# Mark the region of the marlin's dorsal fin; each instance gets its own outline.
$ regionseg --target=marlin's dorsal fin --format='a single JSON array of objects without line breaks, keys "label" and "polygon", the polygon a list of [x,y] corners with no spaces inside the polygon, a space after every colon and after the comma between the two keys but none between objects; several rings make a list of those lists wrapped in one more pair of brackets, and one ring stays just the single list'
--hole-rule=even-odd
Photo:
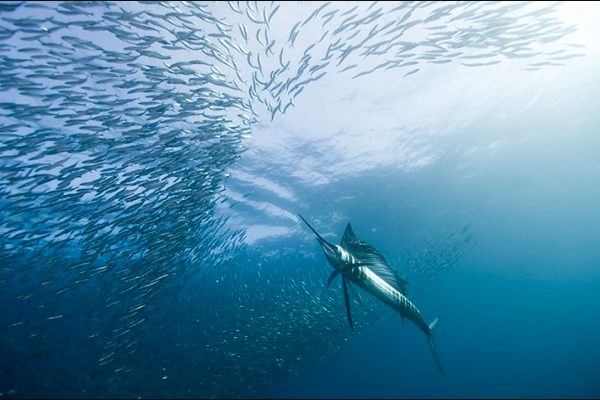
[{"label": "marlin's dorsal fin", "polygon": [[351,316],[350,305],[350,301],[347,286],[346,279],[343,275],[342,277],[343,287],[345,303],[347,312],[347,316],[350,324],[351,329],[354,330]]},{"label": "marlin's dorsal fin", "polygon": [[407,281],[400,277],[400,275],[388,265],[387,261],[383,255],[377,251],[374,247],[358,238],[354,233],[349,222],[342,238],[340,246],[352,254],[358,260],[360,264],[366,266],[379,276],[385,281],[401,293],[406,296],[406,289]]},{"label": "marlin's dorsal fin", "polygon": [[351,244],[353,242],[361,240],[357,238],[353,231],[350,223],[348,223],[341,241],[340,246],[346,249],[347,249],[347,245]]}]

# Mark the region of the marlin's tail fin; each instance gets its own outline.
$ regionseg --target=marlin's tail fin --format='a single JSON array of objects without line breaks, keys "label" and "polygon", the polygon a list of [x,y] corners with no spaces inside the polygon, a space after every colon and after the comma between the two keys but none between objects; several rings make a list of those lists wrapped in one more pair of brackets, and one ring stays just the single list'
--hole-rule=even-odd
[{"label": "marlin's tail fin", "polygon": [[428,338],[431,350],[435,361],[441,373],[444,374],[444,372],[441,366],[435,345],[434,341],[435,327],[440,317],[436,317],[429,325],[429,331]]}]

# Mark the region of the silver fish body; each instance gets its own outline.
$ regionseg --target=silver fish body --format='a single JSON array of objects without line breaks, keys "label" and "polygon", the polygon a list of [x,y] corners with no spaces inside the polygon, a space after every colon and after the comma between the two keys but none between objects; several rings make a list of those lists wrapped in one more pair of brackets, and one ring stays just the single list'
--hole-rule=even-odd
[{"label": "silver fish body", "polygon": [[440,372],[444,373],[440,363],[434,341],[434,330],[439,317],[434,319],[431,324],[427,324],[419,310],[406,296],[405,286],[407,282],[388,266],[385,258],[373,247],[355,236],[349,223],[339,246],[332,244],[320,236],[300,214],[299,216],[315,234],[329,262],[335,269],[328,281],[328,285],[336,275],[341,274],[348,317],[351,327],[352,323],[347,285],[353,283],[373,296],[400,314],[403,320],[407,318],[414,323],[422,331],[427,335],[433,357]]}]

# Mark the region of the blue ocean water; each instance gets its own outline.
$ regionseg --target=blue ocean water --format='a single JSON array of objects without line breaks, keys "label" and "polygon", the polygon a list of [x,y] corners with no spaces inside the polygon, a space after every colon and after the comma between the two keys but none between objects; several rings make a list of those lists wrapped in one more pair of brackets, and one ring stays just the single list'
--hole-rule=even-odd
[{"label": "blue ocean water", "polygon": [[[600,332],[600,206],[600,50],[596,22],[600,13],[597,3],[456,2],[224,2],[1,2],[0,17],[0,398],[191,398],[434,398],[598,398],[600,351],[596,338]],[[437,369],[424,333],[357,286],[349,298],[354,330],[348,324],[340,278],[325,286],[333,269],[298,212],[327,240],[339,244],[348,222],[358,237],[375,247],[408,283],[407,295],[429,323],[439,315],[435,339],[444,374]]]}]

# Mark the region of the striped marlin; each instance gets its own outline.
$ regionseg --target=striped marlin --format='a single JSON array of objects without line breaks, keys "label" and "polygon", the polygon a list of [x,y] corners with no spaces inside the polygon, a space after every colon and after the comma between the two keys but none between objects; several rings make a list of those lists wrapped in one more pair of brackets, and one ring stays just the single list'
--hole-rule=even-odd
[{"label": "striped marlin", "polygon": [[322,248],[329,263],[333,266],[334,270],[327,282],[328,286],[338,274],[342,274],[342,282],[347,315],[351,328],[353,329],[348,291],[348,286],[353,283],[378,299],[401,315],[403,322],[405,317],[417,325],[417,327],[427,335],[430,347],[435,361],[440,372],[444,373],[440,363],[434,341],[434,330],[439,318],[436,318],[428,325],[417,308],[406,296],[406,289],[407,281],[401,278],[397,272],[389,267],[384,256],[372,246],[358,238],[354,233],[349,222],[339,246],[329,242],[319,235],[302,216],[298,214],[315,235],[317,240]]}]

